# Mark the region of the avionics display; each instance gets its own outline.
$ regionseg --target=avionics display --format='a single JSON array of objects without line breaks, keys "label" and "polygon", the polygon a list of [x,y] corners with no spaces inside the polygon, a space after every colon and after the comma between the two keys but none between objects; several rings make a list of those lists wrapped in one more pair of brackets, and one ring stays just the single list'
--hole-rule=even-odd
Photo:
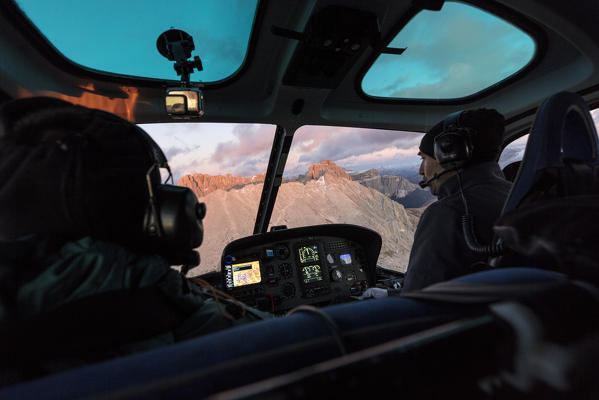
[{"label": "avionics display", "polygon": [[232,265],[233,287],[237,287],[261,282],[260,265],[259,261],[248,261],[250,262],[241,263]]},{"label": "avionics display", "polygon": [[319,261],[319,254],[317,245],[310,245],[306,246],[302,246],[298,248],[299,257],[300,259],[300,263],[304,264],[307,263],[311,263]]},{"label": "avionics display", "polygon": [[302,278],[304,284],[321,281],[323,280],[323,275],[321,267],[318,265],[311,265],[309,266],[305,266],[301,268],[301,272]]}]

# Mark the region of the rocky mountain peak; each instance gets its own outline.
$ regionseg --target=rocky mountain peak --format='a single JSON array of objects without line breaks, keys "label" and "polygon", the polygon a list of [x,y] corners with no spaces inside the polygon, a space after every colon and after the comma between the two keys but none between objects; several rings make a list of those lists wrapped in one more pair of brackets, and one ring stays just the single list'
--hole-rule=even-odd
[{"label": "rocky mountain peak", "polygon": [[228,190],[234,188],[239,188],[249,184],[264,182],[265,174],[259,174],[251,177],[235,176],[230,174],[222,175],[193,174],[183,176],[178,182],[177,185],[187,187],[193,190],[197,197],[202,197],[216,190]]},{"label": "rocky mountain peak", "polygon": [[351,176],[352,180],[361,181],[369,179],[378,178],[381,176],[380,172],[376,169],[373,168],[363,172],[353,173]]},{"label": "rocky mountain peak", "polygon": [[307,175],[310,178],[315,179],[319,179],[322,175],[332,176],[349,180],[351,180],[350,176],[344,169],[336,165],[333,161],[329,160],[324,160],[319,163],[314,164],[310,166]]}]

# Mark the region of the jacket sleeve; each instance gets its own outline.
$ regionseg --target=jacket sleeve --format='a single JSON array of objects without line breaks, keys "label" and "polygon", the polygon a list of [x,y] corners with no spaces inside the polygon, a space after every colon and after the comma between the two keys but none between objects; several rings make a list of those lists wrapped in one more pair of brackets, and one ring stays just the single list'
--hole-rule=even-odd
[{"label": "jacket sleeve", "polygon": [[441,201],[430,205],[423,214],[417,227],[402,291],[418,290],[437,282],[441,282],[459,275],[464,268],[464,249],[460,244],[464,240],[461,235],[460,217],[455,209],[445,206]]}]

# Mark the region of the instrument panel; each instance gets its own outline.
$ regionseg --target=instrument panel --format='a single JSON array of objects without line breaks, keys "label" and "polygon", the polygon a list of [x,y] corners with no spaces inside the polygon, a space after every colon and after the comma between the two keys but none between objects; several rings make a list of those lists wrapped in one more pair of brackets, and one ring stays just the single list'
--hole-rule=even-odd
[{"label": "instrument panel", "polygon": [[283,312],[303,304],[329,304],[349,301],[352,296],[359,296],[368,287],[374,284],[376,272],[376,263],[381,244],[380,236],[376,232],[355,225],[335,224],[289,229],[250,236],[234,241],[225,247],[221,260],[222,283],[227,292],[244,303],[262,310],[277,313]]}]

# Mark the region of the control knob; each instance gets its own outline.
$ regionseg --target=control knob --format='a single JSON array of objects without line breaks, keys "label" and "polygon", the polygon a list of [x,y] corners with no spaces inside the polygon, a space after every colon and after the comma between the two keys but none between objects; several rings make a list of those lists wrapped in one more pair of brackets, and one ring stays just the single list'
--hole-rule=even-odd
[{"label": "control knob", "polygon": [[343,278],[343,273],[338,269],[336,268],[331,270],[331,279],[334,281],[341,281]]},{"label": "control knob", "polygon": [[283,287],[283,294],[288,298],[293,297],[295,293],[295,287],[294,285],[290,283],[286,283]]}]

